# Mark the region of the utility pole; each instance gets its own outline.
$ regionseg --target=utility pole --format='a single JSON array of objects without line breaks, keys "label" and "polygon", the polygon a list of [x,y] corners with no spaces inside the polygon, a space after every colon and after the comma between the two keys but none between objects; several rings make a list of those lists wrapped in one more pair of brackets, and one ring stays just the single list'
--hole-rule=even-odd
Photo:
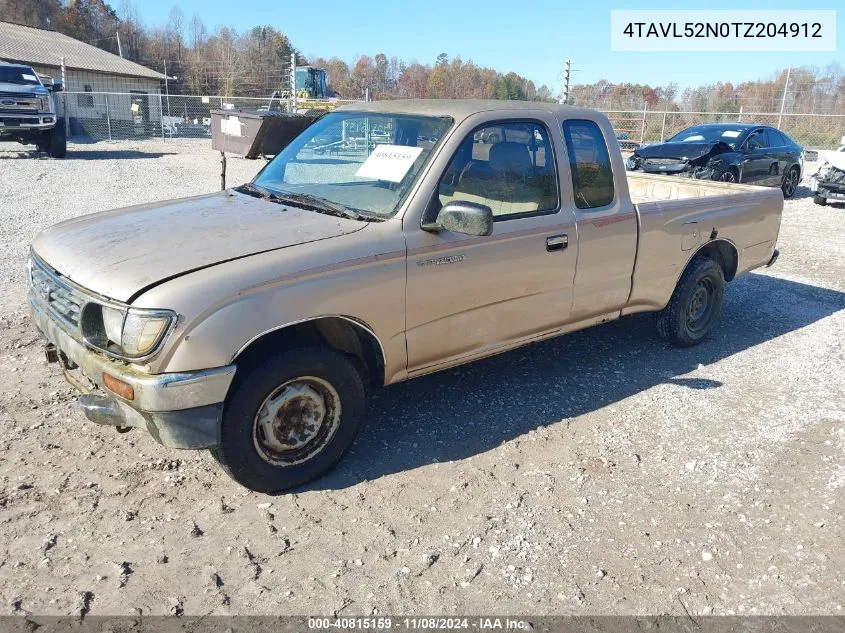
[{"label": "utility pole", "polygon": [[782,118],[785,106],[785,102],[788,88],[791,71],[791,66],[789,66],[787,72],[780,110],[777,126],[780,130]]},{"label": "utility pole", "polygon": [[119,35],[119,31],[120,30],[116,31],[116,36],[119,53],[119,57],[123,58],[121,43]]},{"label": "utility pole", "polygon": [[569,99],[570,85],[571,59],[566,59],[564,66],[563,87],[561,103],[563,104],[567,104]]}]

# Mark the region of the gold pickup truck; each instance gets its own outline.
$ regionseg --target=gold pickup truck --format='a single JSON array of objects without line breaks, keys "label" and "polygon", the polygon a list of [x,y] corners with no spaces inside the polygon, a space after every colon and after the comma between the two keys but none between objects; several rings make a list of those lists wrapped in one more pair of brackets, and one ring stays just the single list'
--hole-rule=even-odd
[{"label": "gold pickup truck", "polygon": [[78,403],[90,421],[123,429],[145,428],[165,447],[208,449],[235,480],[255,491],[277,492],[306,482],[329,470],[350,446],[365,416],[366,389],[395,383],[638,312],[653,311],[658,334],[675,345],[686,346],[705,340],[720,316],[726,283],[747,271],[774,263],[783,202],[780,189],[627,173],[609,119],[595,111],[545,103],[423,100],[362,103],[337,109],[308,127],[249,183],[222,192],[84,216],[47,229],[35,239],[29,262],[33,319],[47,340],[46,353],[83,392]]}]

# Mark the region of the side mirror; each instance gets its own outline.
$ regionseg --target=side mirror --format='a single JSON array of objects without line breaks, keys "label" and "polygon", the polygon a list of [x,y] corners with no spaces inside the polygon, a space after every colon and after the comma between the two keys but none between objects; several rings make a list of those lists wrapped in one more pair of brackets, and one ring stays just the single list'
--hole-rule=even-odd
[{"label": "side mirror", "polygon": [[63,83],[59,80],[54,80],[50,89],[54,92],[61,92],[63,89]]},{"label": "side mirror", "polygon": [[422,226],[423,230],[435,232],[442,229],[457,233],[478,236],[490,236],[493,231],[493,214],[490,207],[482,204],[466,201],[454,201],[447,204],[440,209],[435,222]]}]

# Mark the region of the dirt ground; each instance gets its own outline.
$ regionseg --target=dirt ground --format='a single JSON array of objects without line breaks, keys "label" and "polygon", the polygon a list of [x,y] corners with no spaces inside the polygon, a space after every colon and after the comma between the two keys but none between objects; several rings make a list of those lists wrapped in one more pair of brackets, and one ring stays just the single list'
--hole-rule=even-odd
[{"label": "dirt ground", "polygon": [[[87,422],[73,407],[74,394],[55,368],[45,364],[38,335],[28,318],[25,271],[28,246],[35,233],[60,219],[119,206],[215,190],[219,185],[219,157],[206,143],[123,143],[71,146],[67,159],[23,158],[13,145],[0,146],[0,247],[0,614],[487,614],[842,614],[845,596],[845,205],[814,206],[805,186],[786,205],[776,266],[730,283],[722,323],[708,342],[689,350],[670,349],[656,338],[649,315],[637,316],[381,391],[373,395],[369,419],[351,453],[332,474],[295,493],[271,498],[243,490],[220,471],[207,453],[166,450],[139,430],[123,435]],[[262,163],[233,158],[229,162],[230,183],[247,180]]]}]

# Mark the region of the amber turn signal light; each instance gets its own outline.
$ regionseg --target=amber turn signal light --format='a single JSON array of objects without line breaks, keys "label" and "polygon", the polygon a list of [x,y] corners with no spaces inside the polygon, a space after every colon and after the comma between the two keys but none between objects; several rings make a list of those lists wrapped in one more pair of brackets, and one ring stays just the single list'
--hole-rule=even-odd
[{"label": "amber turn signal light", "polygon": [[103,373],[102,376],[104,385],[110,390],[116,394],[127,400],[134,400],[134,388],[129,384],[106,373]]}]

